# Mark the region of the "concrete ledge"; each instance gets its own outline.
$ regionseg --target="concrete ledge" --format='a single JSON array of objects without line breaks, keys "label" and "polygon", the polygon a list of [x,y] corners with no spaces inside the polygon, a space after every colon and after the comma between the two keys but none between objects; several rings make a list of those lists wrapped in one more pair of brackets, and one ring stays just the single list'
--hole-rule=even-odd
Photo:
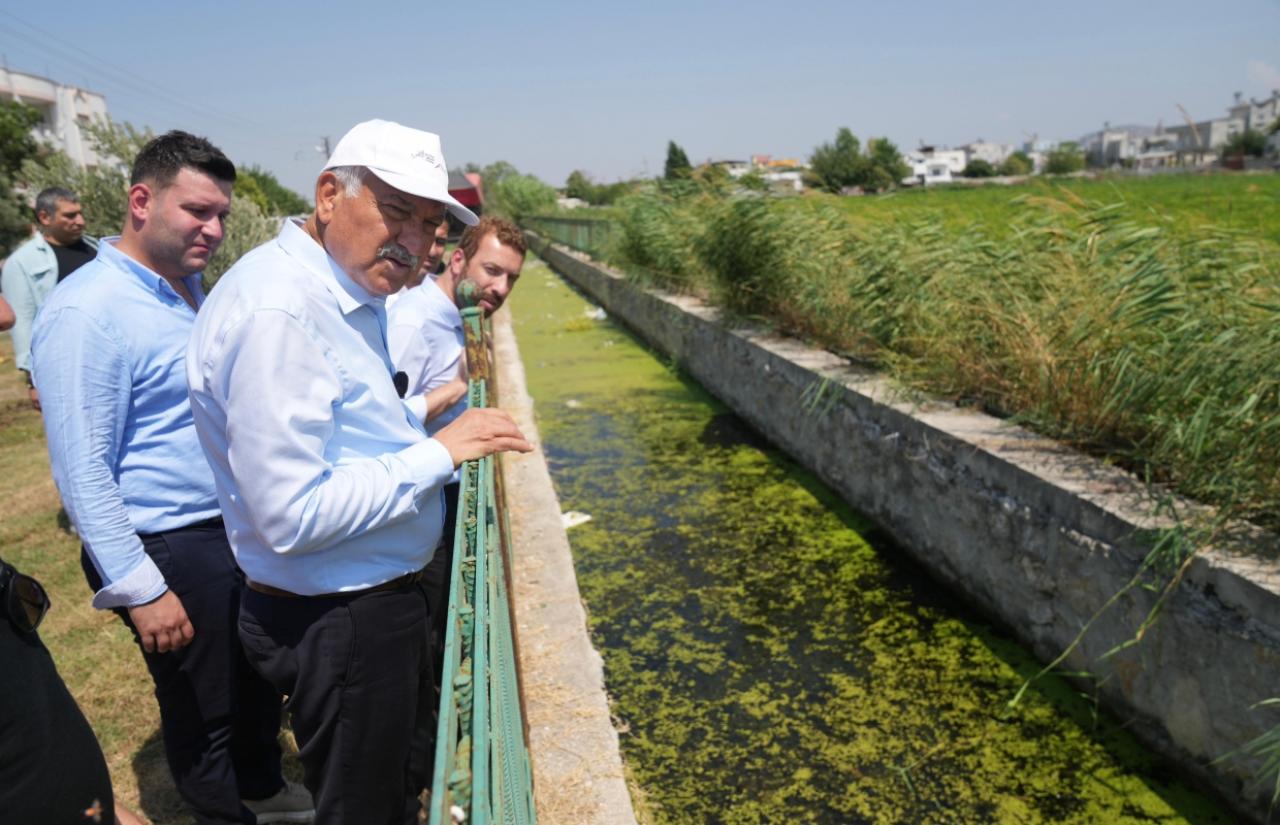
[{"label": "concrete ledge", "polygon": [[[1141,484],[1125,473],[997,418],[935,402],[908,399],[888,381],[825,351],[760,330],[728,326],[718,311],[694,299],[641,289],[586,257],[527,232],[536,253],[654,347],[666,354],[749,423],[875,521],[932,573],[1026,643],[1046,662],[1059,655],[1096,613],[1135,576],[1159,524]],[[1250,709],[1253,704],[1280,694],[1280,543],[1274,535],[1255,535],[1229,555],[1208,548],[1195,557],[1156,624],[1139,643],[1105,660],[1102,655],[1130,639],[1155,604],[1154,593],[1132,587],[1103,612],[1063,667],[1092,672],[1099,681],[1100,699],[1148,744],[1215,789],[1244,816],[1263,821],[1268,791],[1250,780],[1262,761],[1234,755],[1209,765],[1280,722],[1276,709]]]},{"label": "concrete ledge", "polygon": [[536,449],[528,455],[504,454],[500,461],[511,533],[513,568],[511,572],[513,611],[517,634],[538,819],[545,823],[582,823],[586,825],[635,825],[635,818],[623,770],[617,733],[612,725],[600,657],[591,644],[568,541],[561,519],[561,511],[543,453],[508,310],[495,314],[493,326],[500,407],[509,412]]}]

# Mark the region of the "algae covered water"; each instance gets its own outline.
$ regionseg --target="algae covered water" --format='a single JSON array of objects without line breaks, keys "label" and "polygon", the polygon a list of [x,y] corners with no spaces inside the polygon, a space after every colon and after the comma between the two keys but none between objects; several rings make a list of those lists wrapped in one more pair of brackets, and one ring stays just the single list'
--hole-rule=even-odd
[{"label": "algae covered water", "polygon": [[1038,665],[1027,652],[951,600],[889,543],[869,537],[871,527],[814,479],[762,441],[720,404],[600,313],[544,266],[531,260],[512,302],[513,318],[547,458],[562,506],[592,516],[568,533],[595,644],[601,652],[637,806],[654,823],[1059,823],[1224,823],[1234,821],[1213,802],[1179,783],[1119,727],[1060,679],[1042,680],[1015,709],[1006,703]]}]

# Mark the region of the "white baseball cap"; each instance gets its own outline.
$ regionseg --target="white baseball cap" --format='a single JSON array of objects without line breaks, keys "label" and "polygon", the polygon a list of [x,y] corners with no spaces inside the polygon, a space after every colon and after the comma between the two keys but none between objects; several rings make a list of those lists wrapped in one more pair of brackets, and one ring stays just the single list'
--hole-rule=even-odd
[{"label": "white baseball cap", "polygon": [[438,135],[404,126],[390,121],[375,119],[360,123],[350,129],[338,142],[323,170],[346,166],[363,166],[389,185],[400,191],[442,203],[456,217],[468,226],[478,224],[478,217],[448,193],[448,173]]}]

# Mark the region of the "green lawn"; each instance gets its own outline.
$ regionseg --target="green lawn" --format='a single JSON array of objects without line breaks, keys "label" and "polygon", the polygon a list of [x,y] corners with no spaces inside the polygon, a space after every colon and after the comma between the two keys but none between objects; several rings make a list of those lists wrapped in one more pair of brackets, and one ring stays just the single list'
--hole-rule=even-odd
[{"label": "green lawn", "polygon": [[882,196],[840,199],[841,206],[856,222],[871,225],[887,221],[934,219],[953,229],[976,223],[988,232],[999,235],[1008,231],[1011,219],[1028,207],[1024,200],[1046,196],[1056,198],[1073,195],[1088,201],[1124,204],[1123,213],[1137,222],[1161,226],[1180,236],[1207,226],[1237,231],[1249,237],[1280,244],[1280,175],[1184,174],[1145,177],[1113,176],[1097,179],[1067,178],[1042,178],[1014,186],[989,185],[980,187],[950,186],[908,190]]}]

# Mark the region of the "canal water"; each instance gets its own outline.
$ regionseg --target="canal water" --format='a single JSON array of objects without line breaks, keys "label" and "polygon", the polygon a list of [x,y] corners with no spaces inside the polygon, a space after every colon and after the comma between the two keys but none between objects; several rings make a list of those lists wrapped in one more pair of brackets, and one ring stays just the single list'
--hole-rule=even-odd
[{"label": "canal water", "polygon": [[705,391],[606,317],[532,257],[510,304],[544,447],[562,507],[591,517],[568,532],[595,645],[601,652],[635,798],[652,823],[1226,823],[1234,820],[1214,803],[1182,784],[1085,696],[1058,678],[1040,680],[1015,709],[1007,703],[1038,664],[1025,650],[952,599],[820,483],[762,440]]}]

